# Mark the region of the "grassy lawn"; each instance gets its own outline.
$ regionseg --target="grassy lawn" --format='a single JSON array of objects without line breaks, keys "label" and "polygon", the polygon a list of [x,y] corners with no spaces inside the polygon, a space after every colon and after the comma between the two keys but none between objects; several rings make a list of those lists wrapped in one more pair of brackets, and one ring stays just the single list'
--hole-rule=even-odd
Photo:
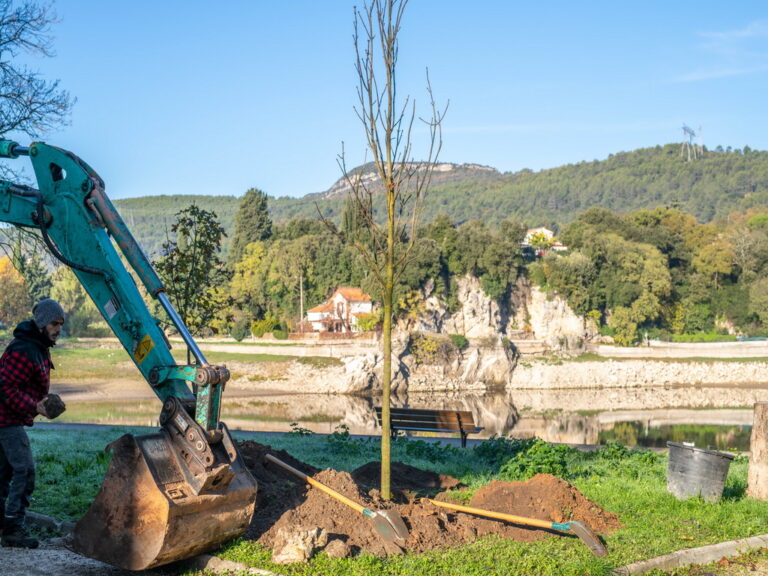
[{"label": "grassy lawn", "polygon": [[52,349],[52,359],[56,368],[54,375],[55,379],[69,382],[107,380],[113,380],[121,377],[143,379],[124,349],[96,348],[56,347]]},{"label": "grassy lawn", "polygon": [[[514,441],[494,438],[467,449],[410,439],[398,439],[393,445],[393,460],[456,477],[474,490],[494,479],[519,480],[543,471],[564,478],[607,511],[618,514],[624,527],[604,537],[608,555],[598,559],[571,538],[555,538],[525,543],[497,538],[487,538],[443,551],[381,558],[366,555],[335,561],[320,553],[307,564],[275,566],[270,563],[270,552],[253,541],[234,541],[217,553],[223,557],[286,575],[495,575],[606,575],[619,566],[678,550],[768,533],[768,503],[745,498],[747,459],[739,456],[732,462],[722,501],[714,504],[697,499],[679,501],[666,491],[666,456],[647,451],[629,451],[615,443],[590,454],[536,440]],[[88,432],[32,429],[30,433],[39,466],[37,487],[31,509],[62,519],[79,518],[98,489],[109,461],[101,449],[127,430],[107,427]],[[257,442],[286,450],[297,458],[318,467],[349,471],[378,458],[380,446],[377,440],[355,440],[342,432],[325,436],[294,433],[254,437]]]},{"label": "grassy lawn", "polygon": [[[106,380],[121,378],[144,380],[123,348],[91,348],[79,347],[75,344],[52,348],[52,358],[56,367],[56,379],[68,382]],[[247,363],[267,363],[296,361],[315,367],[322,367],[342,365],[341,361],[335,358],[323,357],[300,357],[287,354],[236,353],[226,352],[208,352],[205,356],[210,363],[225,365],[230,362]],[[181,364],[187,363],[185,349],[173,349],[174,359]]]}]

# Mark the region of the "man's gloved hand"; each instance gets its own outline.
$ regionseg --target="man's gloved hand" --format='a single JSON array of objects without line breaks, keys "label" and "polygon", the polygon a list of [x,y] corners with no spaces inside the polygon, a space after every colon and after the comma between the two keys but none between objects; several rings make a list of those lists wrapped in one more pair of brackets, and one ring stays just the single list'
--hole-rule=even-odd
[{"label": "man's gloved hand", "polygon": [[50,394],[42,400],[38,406],[38,410],[41,414],[50,419],[54,419],[61,415],[66,409],[65,404],[58,394]]}]

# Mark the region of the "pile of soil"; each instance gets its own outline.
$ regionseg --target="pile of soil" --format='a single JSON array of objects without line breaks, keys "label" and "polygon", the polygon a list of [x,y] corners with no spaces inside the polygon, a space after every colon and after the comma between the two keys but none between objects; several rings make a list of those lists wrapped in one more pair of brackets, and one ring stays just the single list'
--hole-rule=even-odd
[{"label": "pile of soil", "polygon": [[[356,553],[362,550],[380,556],[401,552],[384,541],[376,530],[372,521],[274,464],[264,461],[264,455],[270,453],[347,497],[373,510],[391,509],[401,516],[409,531],[408,538],[399,545],[406,551],[419,552],[462,544],[490,534],[521,541],[530,541],[554,536],[553,532],[493,520],[440,508],[420,498],[426,496],[437,500],[452,501],[450,493],[462,488],[457,479],[393,462],[391,468],[392,501],[381,501],[378,489],[380,468],[378,463],[369,463],[350,473],[328,469],[321,471],[297,460],[285,452],[247,440],[239,445],[247,466],[259,484],[255,515],[246,536],[272,548],[280,528],[297,529],[325,528],[330,540],[341,539]],[[493,481],[473,494],[470,506],[524,517],[556,522],[579,521],[597,534],[604,534],[621,527],[618,517],[588,499],[569,483],[550,475],[540,474],[525,482]]]}]

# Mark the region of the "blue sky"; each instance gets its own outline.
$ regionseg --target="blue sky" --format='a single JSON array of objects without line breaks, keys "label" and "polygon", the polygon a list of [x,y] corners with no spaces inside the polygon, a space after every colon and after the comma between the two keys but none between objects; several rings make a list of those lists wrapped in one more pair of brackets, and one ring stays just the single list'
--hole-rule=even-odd
[{"label": "blue sky", "polygon": [[[223,3],[195,0],[58,0],[54,7],[61,21],[52,28],[56,58],[28,60],[45,77],[55,79],[77,99],[70,125],[40,139],[77,153],[102,175],[112,198],[162,194],[222,194],[238,196],[254,186],[273,196],[299,196],[328,189],[341,175],[336,161],[344,143],[349,166],[366,159],[362,128],[354,113],[356,82],[352,39],[354,2],[343,0],[229,0]],[[428,67],[437,102],[450,102],[444,125],[441,161],[489,165],[503,171],[538,170],[581,161],[605,158],[612,153],[683,140],[683,122],[700,132],[705,146],[768,148],[768,9],[759,1],[612,1],[411,0],[405,16],[400,45],[399,93],[416,99],[417,109],[426,115],[425,71]],[[416,147],[426,136],[418,130],[413,137]]]}]

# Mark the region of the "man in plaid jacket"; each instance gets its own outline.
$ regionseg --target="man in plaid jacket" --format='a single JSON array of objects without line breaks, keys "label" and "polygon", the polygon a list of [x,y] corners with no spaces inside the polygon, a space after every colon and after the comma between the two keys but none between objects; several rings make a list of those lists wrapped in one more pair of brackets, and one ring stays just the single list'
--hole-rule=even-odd
[{"label": "man in plaid jacket", "polygon": [[29,439],[23,426],[32,426],[35,416],[56,417],[65,407],[56,394],[49,394],[50,371],[53,367],[50,356],[50,347],[54,346],[64,324],[64,311],[58,303],[51,299],[43,299],[33,307],[33,319],[20,323],[14,330],[14,337],[0,358],[0,528],[2,532],[1,545],[8,547],[37,548],[38,540],[27,535],[24,526],[25,513],[35,484],[35,467]]}]

